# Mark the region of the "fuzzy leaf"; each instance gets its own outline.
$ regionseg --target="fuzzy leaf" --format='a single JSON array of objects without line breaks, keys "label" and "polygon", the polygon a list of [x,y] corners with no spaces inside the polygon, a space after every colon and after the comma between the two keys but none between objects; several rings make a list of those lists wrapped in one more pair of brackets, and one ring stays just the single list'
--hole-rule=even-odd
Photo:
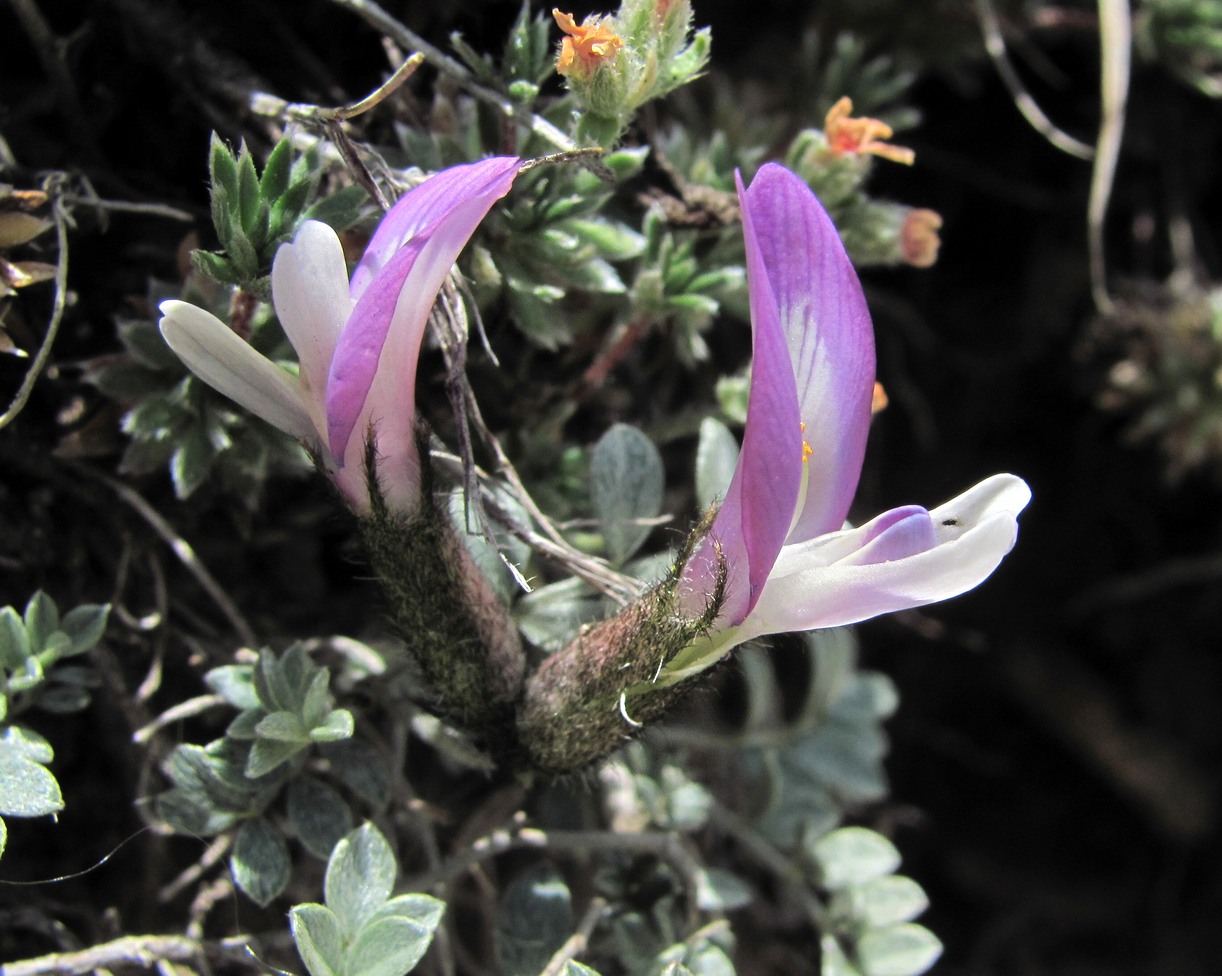
[{"label": "fuzzy leaf", "polygon": [[595,510],[601,525],[608,552],[615,563],[622,564],[642,545],[652,530],[652,526],[639,524],[638,520],[656,517],[661,507],[664,484],[664,475],[661,457],[656,447],[640,430],[625,424],[614,424],[594,446],[590,462],[591,492]]},{"label": "fuzzy leaf", "polygon": [[821,837],[811,845],[810,852],[819,868],[821,885],[833,891],[855,884],[862,884],[892,873],[900,864],[900,855],[892,843],[880,834],[862,827],[845,827]]},{"label": "fuzzy leaf", "polygon": [[21,817],[35,817],[52,814],[62,810],[64,805],[61,791],[53,773],[43,765],[21,754],[21,746],[11,745],[8,733],[13,730],[6,730],[5,738],[0,740],[0,814]]},{"label": "fuzzy leaf", "polygon": [[724,498],[733,476],[738,459],[739,449],[737,440],[728,428],[716,418],[707,417],[701,423],[696,459],[696,493],[697,503],[702,510]]},{"label": "fuzzy leaf", "polygon": [[0,612],[0,666],[11,670],[20,667],[30,654],[30,644],[24,623],[15,609],[6,605]]},{"label": "fuzzy leaf", "polygon": [[346,964],[348,976],[402,976],[414,968],[431,944],[435,928],[427,928],[412,919],[399,916],[391,916],[373,919],[364,926],[347,953]]},{"label": "fuzzy leaf", "polygon": [[251,665],[224,665],[209,670],[205,676],[205,682],[230,705],[244,711],[260,708],[260,702],[255,688]]},{"label": "fuzzy leaf", "polygon": [[246,767],[246,776],[253,778],[260,777],[274,770],[305,747],[302,743],[257,738],[252,744]]},{"label": "fuzzy leaf", "polygon": [[305,964],[310,976],[344,976],[344,959],[343,938],[339,922],[334,913],[323,905],[308,903],[295,906],[289,912],[291,933],[299,955]]},{"label": "fuzzy leaf", "polygon": [[289,823],[296,836],[311,853],[324,860],[328,858],[336,845],[352,828],[352,817],[348,805],[334,789],[314,777],[303,776],[292,779],[287,792],[287,814]]},{"label": "fuzzy leaf", "polygon": [[529,868],[515,879],[506,890],[499,905],[497,925],[497,959],[504,976],[531,976],[541,971],[572,932],[574,924],[570,892],[555,868],[546,862]]},{"label": "fuzzy leaf", "polygon": [[59,629],[59,613],[55,603],[44,591],[38,590],[27,603],[24,614],[24,622],[32,653],[38,653],[46,648],[48,639]]},{"label": "fuzzy leaf", "polygon": [[330,761],[333,775],[362,799],[375,807],[380,807],[388,801],[390,794],[391,776],[386,762],[381,753],[367,743],[357,738],[321,744],[320,751]]},{"label": "fuzzy leaf", "polygon": [[941,955],[943,948],[941,943],[933,933],[919,925],[909,923],[892,927],[872,930],[863,934],[857,943],[857,958],[863,976],[916,976],[927,971]]},{"label": "fuzzy leaf", "polygon": [[261,739],[275,740],[279,742],[303,744],[309,741],[309,733],[296,713],[288,711],[278,711],[265,716],[255,727],[256,736]]},{"label": "fuzzy leaf", "polygon": [[352,938],[387,900],[392,890],[397,872],[397,863],[389,844],[374,825],[367,823],[340,840],[332,852],[325,876],[325,899],[328,907],[335,912],[346,935]]},{"label": "fuzzy leaf", "polygon": [[106,628],[110,609],[110,604],[97,605],[85,604],[74,608],[63,617],[59,628],[72,640],[69,655],[80,654],[90,649],[101,640]]},{"label": "fuzzy leaf", "polygon": [[839,909],[869,928],[882,928],[908,922],[922,913],[929,906],[928,897],[920,885],[911,878],[890,874],[862,885],[850,887],[838,893]]},{"label": "fuzzy leaf", "polygon": [[258,817],[245,822],[236,835],[230,863],[235,883],[260,906],[266,906],[284,890],[289,880],[290,868],[289,854],[283,837],[264,817]]},{"label": "fuzzy leaf", "polygon": [[288,187],[292,166],[292,155],[291,140],[285,138],[278,142],[268,157],[259,181],[260,196],[268,203],[280,197]]},{"label": "fuzzy leaf", "polygon": [[309,738],[315,742],[331,742],[349,738],[353,735],[355,726],[352,713],[346,709],[335,709],[328,714],[322,723],[312,728],[309,732]]}]

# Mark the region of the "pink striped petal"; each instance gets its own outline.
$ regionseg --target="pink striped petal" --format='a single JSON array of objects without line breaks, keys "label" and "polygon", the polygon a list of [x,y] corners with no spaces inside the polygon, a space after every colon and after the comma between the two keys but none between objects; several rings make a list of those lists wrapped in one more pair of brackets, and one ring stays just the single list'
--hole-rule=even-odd
[{"label": "pink striped petal", "polygon": [[[713,590],[718,561],[714,540],[719,544],[729,576],[721,620],[724,627],[739,624],[753,608],[787,535],[802,479],[802,438],[793,368],[758,234],[754,211],[747,206],[741,178],[737,178],[743,209],[743,226],[751,311],[753,356],[747,419],[740,456],[732,481],[708,537],[685,571],[684,591],[707,600]],[[704,607],[692,605],[689,609],[699,612]]]},{"label": "pink striped petal", "polygon": [[808,483],[802,510],[792,525],[789,541],[799,541],[839,529],[848,513],[861,471],[868,431],[875,368],[873,330],[860,283],[831,220],[806,183],[783,167],[771,163],[761,168],[743,198],[743,209],[756,224],[761,260],[767,272],[795,374],[800,418],[806,425],[804,437],[812,449]]},{"label": "pink striped petal", "polygon": [[[357,301],[338,342],[327,384],[328,440],[334,455],[348,463],[363,453],[362,443],[370,423],[377,423],[379,451],[413,451],[414,387],[417,357],[431,307],[455,259],[495,201],[507,193],[518,170],[518,159],[494,158],[440,172],[409,192],[385,218],[352,280],[351,294]],[[358,445],[350,444],[359,427]],[[395,341],[387,343],[393,329]]]}]

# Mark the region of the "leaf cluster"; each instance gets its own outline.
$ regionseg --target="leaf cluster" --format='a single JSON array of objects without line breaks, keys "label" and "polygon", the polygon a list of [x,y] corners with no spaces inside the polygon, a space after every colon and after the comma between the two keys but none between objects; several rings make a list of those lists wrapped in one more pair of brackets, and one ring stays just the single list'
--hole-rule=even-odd
[{"label": "leaf cluster", "polygon": [[281,138],[270,154],[260,174],[249,149],[243,142],[236,155],[214,132],[211,143],[209,160],[212,222],[223,250],[219,253],[196,250],[191,257],[197,270],[215,280],[251,292],[265,299],[270,296],[270,269],[277,247],[291,238],[302,221],[316,218],[341,231],[358,221],[365,194],[359,187],[349,186],[318,199],[323,170],[317,145],[294,159],[291,140]]},{"label": "leaf cluster", "polygon": [[900,854],[886,837],[863,827],[845,827],[823,836],[812,847],[810,853],[818,869],[820,885],[831,894],[828,925],[821,938],[822,976],[918,976],[930,968],[942,953],[941,943],[928,929],[911,921],[928,907],[928,899],[920,885],[912,879],[893,873],[900,863]]},{"label": "leaf cluster", "polygon": [[90,689],[99,683],[95,671],[85,666],[59,663],[65,659],[86,653],[102,639],[107,623],[110,605],[81,605],[61,616],[55,602],[40,589],[28,602],[22,615],[9,605],[0,610],[0,856],[5,849],[7,832],[2,816],[35,817],[53,814],[64,808],[61,791],[53,773],[46,766],[55,758],[51,745],[39,733],[7,722],[33,705],[57,714],[79,711],[89,705]]},{"label": "leaf cluster", "polygon": [[[131,475],[148,474],[168,468],[177,498],[189,498],[212,478],[228,494],[253,507],[258,503],[264,483],[274,470],[305,472],[309,464],[302,450],[281,432],[241,410],[189,372],[166,344],[155,324],[147,320],[120,321],[118,331],[124,352],[94,362],[87,377],[106,395],[128,406],[121,420],[121,429],[130,439],[120,464],[121,472]],[[275,319],[264,313],[253,318],[251,344],[274,359],[291,354]],[[194,279],[184,289],[184,296],[206,306],[225,300],[229,292]],[[155,305],[172,294],[152,294],[150,304]]]},{"label": "leaf cluster", "polygon": [[[210,836],[236,828],[231,866],[236,882],[254,901],[265,905],[281,893],[288,882],[291,863],[284,832],[296,837],[311,854],[324,858],[353,824],[350,806],[336,788],[311,773],[306,761],[310,747],[319,747],[333,775],[362,800],[376,806],[387,802],[389,775],[375,750],[360,740],[353,740],[354,720],[350,711],[332,706],[329,670],[315,664],[299,642],[278,656],[269,650],[261,651],[255,663],[218,666],[206,674],[206,681],[225,702],[239,711],[222,738],[205,745],[181,744],[170,754],[166,771],[174,787],[157,797],[156,812],[176,831]],[[284,831],[277,826],[269,811],[283,792],[285,796]]]},{"label": "leaf cluster", "polygon": [[324,904],[311,903],[296,905],[290,912],[290,924],[293,940],[310,976],[403,976],[414,968],[429,947],[446,906],[444,902],[425,894],[392,895],[398,874],[398,864],[389,843],[380,831],[368,822],[339,840],[328,861],[324,885]]}]

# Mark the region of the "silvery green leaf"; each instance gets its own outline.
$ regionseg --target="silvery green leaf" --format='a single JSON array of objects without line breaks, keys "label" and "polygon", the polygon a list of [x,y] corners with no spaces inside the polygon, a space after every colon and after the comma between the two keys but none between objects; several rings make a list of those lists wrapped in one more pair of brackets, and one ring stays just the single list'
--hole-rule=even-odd
[{"label": "silvery green leaf", "polygon": [[895,875],[888,875],[858,886],[852,886],[837,893],[837,900],[842,902],[844,912],[869,928],[882,928],[910,921],[922,913],[929,906],[928,897],[920,885],[911,878]]},{"label": "silvery green leaf", "polygon": [[238,709],[246,711],[260,708],[259,697],[254,684],[252,665],[240,665],[225,665],[210,669],[205,676],[205,682],[228,703]]},{"label": "silvery green leaf", "polygon": [[834,936],[825,934],[820,941],[821,957],[821,976],[862,976],[861,972],[853,965]]},{"label": "silvery green leaf", "polygon": [[728,428],[716,418],[708,417],[701,422],[696,457],[696,502],[702,511],[725,497],[737,464],[739,449],[737,440]]},{"label": "silvery green leaf", "polygon": [[68,636],[71,642],[70,654],[75,655],[87,651],[100,641],[106,629],[110,608],[109,604],[98,605],[86,604],[74,608],[65,615],[60,624],[60,630]]},{"label": "silvery green leaf", "polygon": [[287,817],[293,832],[311,853],[324,860],[328,858],[338,841],[352,830],[352,817],[348,806],[338,792],[318,779],[308,776],[297,776],[290,782],[287,793]]},{"label": "silvery green leaf", "polygon": [[810,845],[809,852],[819,869],[821,886],[833,891],[852,885],[859,885],[892,873],[899,866],[901,858],[891,841],[879,834],[866,828],[853,826],[839,829],[823,836]]},{"label": "silvery green leaf", "polygon": [[526,869],[506,889],[498,906],[496,949],[498,963],[505,976],[532,976],[540,972],[572,933],[574,923],[570,893],[562,878],[551,864],[543,862]]},{"label": "silvery green leaf", "polygon": [[565,222],[565,227],[581,241],[594,247],[601,257],[614,261],[624,261],[638,257],[645,250],[645,239],[641,234],[622,223],[610,221],[602,217],[573,218]]},{"label": "silvery green leaf", "polygon": [[431,931],[437,928],[445,911],[446,906],[444,902],[430,895],[419,893],[408,893],[391,898],[376,910],[372,918],[398,917],[410,920],[422,927]]},{"label": "silvery green leaf", "polygon": [[261,708],[254,708],[239,713],[233,720],[226,729],[225,735],[230,738],[243,741],[250,741],[256,738],[256,727],[265,715]]},{"label": "silvery green leaf", "polygon": [[364,741],[354,738],[320,745],[321,752],[330,761],[332,774],[360,797],[375,807],[380,807],[389,800],[391,779],[387,762],[380,752]]},{"label": "silvery green leaf", "polygon": [[339,922],[334,913],[323,905],[308,903],[295,906],[289,911],[290,930],[299,955],[306,966],[310,976],[344,976],[343,939]]},{"label": "silvery green leaf", "polygon": [[331,742],[349,738],[353,735],[355,727],[353,714],[346,709],[335,709],[325,716],[324,721],[310,730],[309,737],[313,742]]},{"label": "silvery green leaf", "polygon": [[40,694],[37,704],[40,709],[55,714],[68,714],[82,710],[89,705],[91,698],[90,693],[84,688],[78,686],[66,684],[55,684]]},{"label": "silvery green leaf", "polygon": [[847,726],[830,723],[815,730],[811,737],[811,746],[804,758],[803,764],[809,774],[823,783],[844,803],[861,803],[877,801],[886,795],[887,787],[882,764],[886,741],[882,732],[875,725]]},{"label": "silvery green leaf", "polygon": [[696,896],[698,907],[704,911],[725,912],[744,907],[752,902],[755,896],[749,885],[731,872],[716,868],[709,868],[702,871],[699,876]]},{"label": "silvery green leaf", "polygon": [[364,925],[347,952],[346,969],[348,976],[403,976],[414,968],[431,944],[435,927],[426,927],[412,919],[399,916],[386,916],[372,919]]},{"label": "silvery green leaf", "polygon": [[6,756],[23,759],[42,764],[50,763],[54,757],[54,752],[49,742],[37,732],[18,726],[6,726],[0,733],[0,757]]},{"label": "silvery green leaf", "polygon": [[304,748],[303,743],[259,738],[252,743],[245,770],[247,777],[257,778],[271,772]]},{"label": "silvery green leaf", "polygon": [[289,854],[283,837],[265,818],[259,817],[244,822],[235,838],[230,863],[235,883],[260,906],[265,906],[282,893],[289,880],[290,868]]},{"label": "silvery green leaf", "polygon": [[603,600],[580,579],[570,578],[537,588],[517,602],[515,613],[520,630],[532,643],[551,653],[566,645],[583,625],[602,619],[605,615]]},{"label": "silvery green leaf", "polygon": [[660,454],[648,437],[637,428],[617,422],[602,436],[593,449],[590,460],[591,493],[595,510],[600,522],[609,555],[615,563],[621,564],[636,551],[652,531],[652,527],[639,522],[654,518],[660,510],[664,486],[664,472]]},{"label": "silvery green leaf", "polygon": [[308,685],[304,701],[301,710],[302,721],[306,729],[311,730],[320,725],[325,721],[330,711],[329,704],[329,685],[330,675],[326,669],[319,669]]},{"label": "silvery green leaf", "polygon": [[280,742],[301,744],[309,741],[309,731],[296,713],[289,711],[277,711],[263,717],[255,727],[256,736],[260,739]]},{"label": "silvery green leaf", "polygon": [[45,766],[7,750],[0,754],[0,814],[21,817],[36,817],[55,813],[63,809],[64,804],[59,786],[53,774]]},{"label": "silvery green leaf", "polygon": [[44,591],[38,590],[28,602],[24,614],[24,622],[32,652],[37,653],[43,649],[47,640],[59,627],[59,614],[55,603]]},{"label": "silvery green leaf", "polygon": [[5,606],[0,612],[0,666],[11,670],[20,666],[30,656],[30,644],[24,623],[15,609],[11,606]]},{"label": "silvery green leaf", "polygon": [[863,976],[916,976],[927,971],[941,955],[943,948],[941,942],[927,929],[919,925],[908,923],[887,928],[873,929],[863,934],[857,942],[856,953]]},{"label": "silvery green leaf", "polygon": [[387,900],[392,890],[397,872],[396,860],[388,842],[373,824],[367,823],[340,840],[332,852],[325,876],[325,899],[328,907],[335,912],[347,937],[352,938]]},{"label": "silvery green leaf", "polygon": [[7,827],[2,817],[0,817],[0,857],[3,856],[7,843]]}]

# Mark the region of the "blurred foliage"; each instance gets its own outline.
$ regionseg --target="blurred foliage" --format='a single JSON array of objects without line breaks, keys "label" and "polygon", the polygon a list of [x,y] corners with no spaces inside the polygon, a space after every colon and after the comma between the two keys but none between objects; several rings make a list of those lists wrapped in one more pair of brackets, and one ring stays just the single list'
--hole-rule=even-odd
[{"label": "blurred foliage", "polygon": [[87,708],[91,690],[101,682],[89,666],[59,663],[65,659],[86,653],[103,638],[110,609],[108,605],[80,605],[62,616],[54,601],[40,590],[28,601],[23,614],[10,605],[0,609],[0,857],[7,846],[7,828],[2,817],[37,817],[55,814],[64,807],[60,786],[47,766],[55,756],[50,742],[36,732],[12,721],[32,706],[60,715]]}]

